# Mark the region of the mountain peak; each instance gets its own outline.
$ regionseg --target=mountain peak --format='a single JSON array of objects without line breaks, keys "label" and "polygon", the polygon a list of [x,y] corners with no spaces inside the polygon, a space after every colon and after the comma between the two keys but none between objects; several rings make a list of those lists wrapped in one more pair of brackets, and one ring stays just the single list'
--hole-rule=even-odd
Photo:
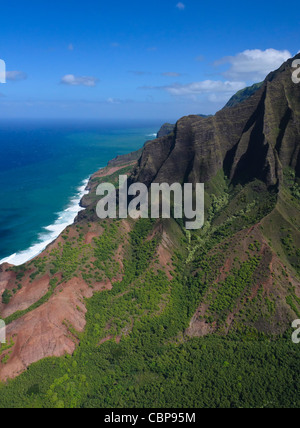
[{"label": "mountain peak", "polygon": [[300,171],[300,124],[299,120],[300,102],[300,85],[295,84],[292,80],[292,65],[294,60],[300,58],[300,53],[294,58],[289,60],[277,70],[269,74],[258,90],[249,98],[231,108],[227,108],[220,111],[213,117],[203,118],[196,116],[184,117],[177,122],[174,134],[159,139],[147,145],[144,150],[134,175],[133,179],[150,184],[154,181],[161,182],[209,182],[222,168],[233,184],[245,183],[257,178],[263,181],[269,186],[277,186],[282,179],[282,172],[284,168],[289,167],[293,168],[299,177]]}]

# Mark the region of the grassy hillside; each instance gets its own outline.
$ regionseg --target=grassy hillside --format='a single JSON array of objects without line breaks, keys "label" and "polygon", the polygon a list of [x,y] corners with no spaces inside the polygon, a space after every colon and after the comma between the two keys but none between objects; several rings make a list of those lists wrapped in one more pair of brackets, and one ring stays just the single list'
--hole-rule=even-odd
[{"label": "grassy hillside", "polygon": [[[93,297],[85,301],[87,325],[81,333],[68,323],[69,333],[77,346],[73,356],[44,359],[30,366],[27,371],[14,380],[0,387],[0,407],[233,407],[296,407],[300,404],[295,394],[299,380],[300,347],[291,342],[290,320],[294,320],[300,307],[292,281],[298,281],[293,249],[299,234],[299,227],[286,242],[284,237],[275,243],[274,231],[279,213],[285,216],[284,206],[292,217],[286,199],[299,211],[298,199],[293,196],[294,185],[289,181],[284,189],[285,198],[268,192],[264,184],[257,181],[244,188],[227,187],[225,179],[220,176],[210,183],[210,192],[223,182],[223,189],[216,194],[210,193],[210,203],[207,207],[207,222],[203,231],[188,234],[173,220],[158,221],[142,220],[131,222],[126,227],[119,221],[101,221],[102,231],[91,246],[83,243],[88,230],[96,230],[93,220],[88,226],[80,222],[75,226],[79,233],[70,252],[66,231],[65,243],[56,253],[50,252],[46,264],[38,263],[37,277],[51,266],[52,286],[57,287],[54,278],[61,274],[61,283],[76,274],[93,287],[94,282],[116,277],[118,268],[114,254],[119,245],[124,246],[122,263],[123,271],[111,290],[95,292]],[[286,256],[286,266],[270,266],[281,250]],[[10,353],[8,349],[1,353],[3,359]],[[90,263],[90,251],[93,251],[93,264]],[[10,321],[22,314],[14,314]],[[293,219],[289,216],[286,220],[287,224]]]},{"label": "grassy hillside", "polygon": [[258,90],[262,87],[263,83],[264,82],[260,82],[239,91],[231,98],[225,106],[225,108],[232,107],[233,107],[249,98],[250,97]]}]

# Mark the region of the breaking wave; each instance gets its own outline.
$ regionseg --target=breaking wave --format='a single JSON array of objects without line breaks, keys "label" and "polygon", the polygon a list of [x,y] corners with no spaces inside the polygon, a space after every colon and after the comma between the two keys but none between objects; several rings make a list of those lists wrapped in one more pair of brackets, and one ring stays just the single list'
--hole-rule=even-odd
[{"label": "breaking wave", "polygon": [[86,190],[89,179],[88,179],[84,180],[77,190],[75,195],[70,199],[68,206],[65,210],[57,214],[57,220],[51,225],[44,227],[44,231],[39,234],[36,242],[28,249],[12,255],[4,259],[0,260],[0,264],[7,263],[17,266],[24,264],[38,255],[62,233],[69,225],[73,224],[76,217],[83,208],[80,206],[80,202],[83,196],[89,192]]}]

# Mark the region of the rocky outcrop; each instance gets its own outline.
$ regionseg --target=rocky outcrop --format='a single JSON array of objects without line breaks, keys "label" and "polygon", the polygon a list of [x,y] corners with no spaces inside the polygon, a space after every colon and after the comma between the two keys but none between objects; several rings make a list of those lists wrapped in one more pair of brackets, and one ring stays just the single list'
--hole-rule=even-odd
[{"label": "rocky outcrop", "polygon": [[140,157],[143,151],[143,148],[142,148],[138,150],[130,153],[129,154],[121,155],[118,156],[114,159],[110,161],[109,162],[107,166],[110,168],[123,166],[125,164],[131,163],[138,160]]},{"label": "rocky outcrop", "polygon": [[159,131],[157,135],[157,138],[159,138],[167,136],[174,132],[175,128],[175,124],[174,124],[167,123],[163,124]]}]

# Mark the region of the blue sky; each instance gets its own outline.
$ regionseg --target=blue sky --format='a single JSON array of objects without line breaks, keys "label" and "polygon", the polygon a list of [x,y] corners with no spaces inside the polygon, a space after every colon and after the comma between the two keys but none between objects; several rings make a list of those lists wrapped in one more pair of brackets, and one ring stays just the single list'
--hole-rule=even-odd
[{"label": "blue sky", "polygon": [[17,0],[1,4],[0,27],[0,58],[6,62],[7,72],[7,84],[0,84],[0,117],[5,118],[63,118],[176,120],[184,115],[201,113],[206,114],[214,113],[224,105],[231,95],[243,87],[263,79],[268,72],[280,66],[282,62],[299,51],[299,30],[300,19],[298,2],[258,1],[225,1],[204,2],[200,0],[154,0],[150,2],[89,0],[83,1]]}]

